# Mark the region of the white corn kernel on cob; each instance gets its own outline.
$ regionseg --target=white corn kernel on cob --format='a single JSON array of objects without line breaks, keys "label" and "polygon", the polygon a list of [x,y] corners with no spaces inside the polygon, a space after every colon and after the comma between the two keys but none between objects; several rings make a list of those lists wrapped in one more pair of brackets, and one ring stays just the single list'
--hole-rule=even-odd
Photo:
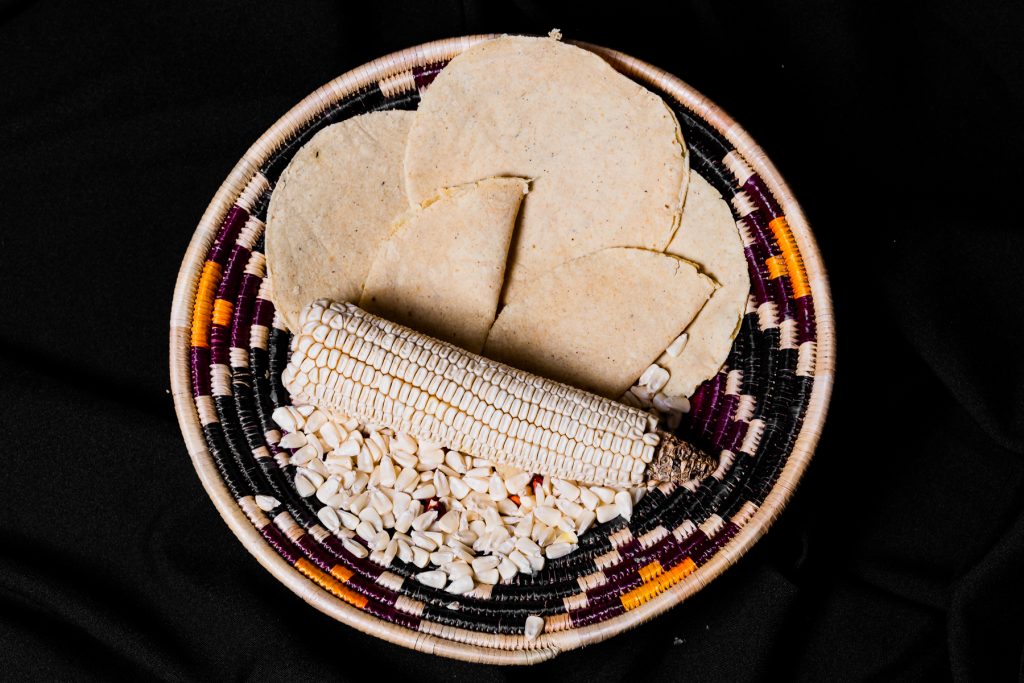
[{"label": "white corn kernel on cob", "polygon": [[318,300],[303,309],[299,330],[292,339],[290,360],[281,377],[294,402],[336,409],[362,421],[376,423],[475,456],[518,467],[529,472],[609,486],[635,486],[647,478],[681,481],[708,474],[717,465],[710,457],[682,441],[657,430],[653,415],[617,402],[498,363],[363,311],[353,304]]}]

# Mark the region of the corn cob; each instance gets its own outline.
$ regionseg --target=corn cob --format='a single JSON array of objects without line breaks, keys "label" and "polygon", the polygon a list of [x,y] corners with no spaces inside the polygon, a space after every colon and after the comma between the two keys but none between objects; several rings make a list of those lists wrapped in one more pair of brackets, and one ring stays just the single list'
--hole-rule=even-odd
[{"label": "corn cob", "polygon": [[293,401],[341,411],[362,421],[380,424],[472,455],[549,476],[611,486],[637,486],[646,478],[679,482],[707,475],[717,464],[712,457],[658,428],[655,416],[608,399],[501,364],[363,311],[353,304],[318,300],[304,308],[299,329],[292,339],[290,360],[281,378]]}]

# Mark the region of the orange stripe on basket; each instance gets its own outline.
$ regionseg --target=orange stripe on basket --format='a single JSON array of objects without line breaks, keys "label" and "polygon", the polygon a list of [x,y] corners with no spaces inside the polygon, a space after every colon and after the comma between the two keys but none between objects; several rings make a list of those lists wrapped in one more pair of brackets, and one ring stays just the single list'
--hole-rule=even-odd
[{"label": "orange stripe on basket", "polygon": [[339,581],[323,572],[305,558],[299,558],[295,563],[295,567],[303,574],[334,595],[361,609],[365,607],[368,602],[367,598],[345,587]]},{"label": "orange stripe on basket", "polygon": [[768,271],[770,280],[776,279],[786,274],[786,267],[784,261],[780,260],[778,256],[772,256],[765,261]]},{"label": "orange stripe on basket", "polygon": [[656,560],[641,568],[638,573],[641,578],[645,583],[662,574],[664,570],[661,564]]},{"label": "orange stripe on basket", "polygon": [[785,216],[779,216],[768,223],[781,250],[786,266],[786,270],[792,285],[794,298],[800,298],[810,294],[810,289],[807,283],[807,278],[800,254],[793,240],[792,235]]},{"label": "orange stripe on basket", "polygon": [[697,566],[691,558],[687,558],[667,573],[660,579],[667,588],[677,583],[697,569]]},{"label": "orange stripe on basket", "polygon": [[[620,599],[624,607],[627,611],[638,607],[671,587],[693,572],[697,567],[691,558],[686,558],[683,562],[667,572],[655,574],[653,578],[642,585],[622,595]],[[659,570],[661,567],[660,563],[654,562],[640,570],[643,578],[643,571],[658,563]]]},{"label": "orange stripe on basket", "polygon": [[192,347],[209,348],[209,323],[214,302],[215,288],[221,277],[221,265],[214,261],[206,261],[197,290],[196,299],[194,307],[191,329],[191,343]]},{"label": "orange stripe on basket", "polygon": [[624,594],[619,598],[625,610],[629,611],[641,605],[647,598],[641,598],[641,593],[646,586],[646,583],[645,585],[630,591]]},{"label": "orange stripe on basket", "polygon": [[353,572],[343,565],[333,565],[330,571],[330,574],[339,580],[346,583],[352,578]]},{"label": "orange stripe on basket", "polygon": [[232,302],[222,299],[216,299],[213,307],[212,322],[214,324],[226,327],[230,325],[233,306]]}]

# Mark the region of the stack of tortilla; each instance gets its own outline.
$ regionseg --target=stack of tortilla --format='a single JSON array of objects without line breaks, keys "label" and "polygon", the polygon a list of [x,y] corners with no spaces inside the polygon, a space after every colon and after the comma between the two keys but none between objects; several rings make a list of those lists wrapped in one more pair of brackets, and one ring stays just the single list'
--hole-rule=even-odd
[{"label": "stack of tortilla", "polygon": [[729,207],[714,188],[689,168],[689,158],[676,116],[660,97],[619,73],[597,55],[553,38],[505,36],[475,45],[451,61],[423,93],[418,110],[369,113],[323,129],[298,151],[275,187],[268,210],[266,248],[274,299],[284,325],[294,330],[302,307],[319,297],[357,303],[365,309],[467,349],[609,397],[620,397],[655,362],[669,372],[666,396],[686,397],[723,365],[745,309],[749,287],[742,243]]}]

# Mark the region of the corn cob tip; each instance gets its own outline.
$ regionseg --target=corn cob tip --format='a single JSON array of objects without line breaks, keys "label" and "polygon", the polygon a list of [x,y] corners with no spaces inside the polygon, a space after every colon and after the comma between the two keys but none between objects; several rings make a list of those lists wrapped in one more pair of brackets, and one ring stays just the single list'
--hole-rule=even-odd
[{"label": "corn cob tip", "polygon": [[661,430],[656,430],[661,440],[657,454],[648,467],[647,479],[681,484],[689,480],[706,478],[718,468],[718,459],[692,444]]}]

